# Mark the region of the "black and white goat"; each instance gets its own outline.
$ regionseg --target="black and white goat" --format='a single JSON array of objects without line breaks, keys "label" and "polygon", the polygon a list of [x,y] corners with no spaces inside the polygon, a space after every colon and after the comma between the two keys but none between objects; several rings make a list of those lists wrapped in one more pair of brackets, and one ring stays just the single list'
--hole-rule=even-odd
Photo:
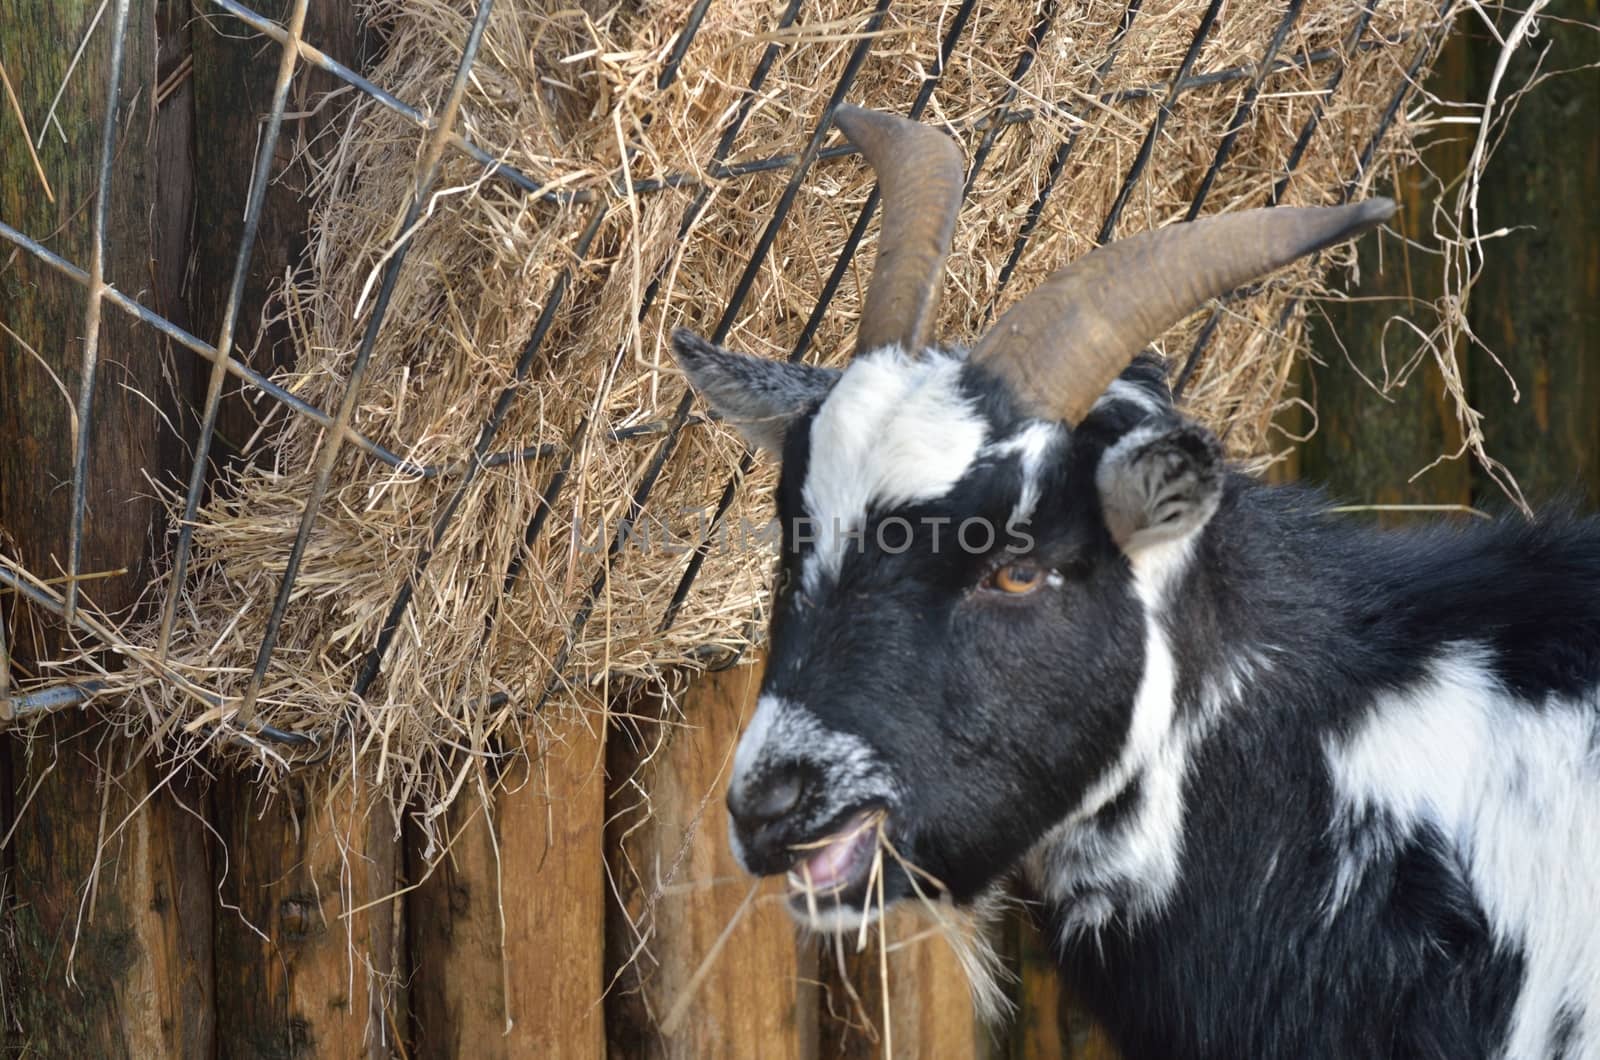
[{"label": "black and white goat", "polygon": [[783,461],[778,500],[784,542],[762,698],[738,749],[728,795],[733,845],[750,872],[809,880],[812,896],[792,895],[795,915],[821,929],[855,928],[870,916],[867,886],[878,820],[897,854],[874,883],[892,901],[935,886],[961,904],[1014,879],[1039,902],[1064,973],[1130,1057],[1594,1057],[1600,1047],[1600,525],[1568,520],[1377,533],[1330,515],[1314,492],[1265,486],[1226,467],[1213,436],[1174,410],[1161,367],[1138,351],[1201,302],[1389,217],[1386,200],[1330,209],[1253,211],[1180,225],[1107,245],[1057,274],[1006,314],[970,352],[928,342],[961,187],[960,153],[946,136],[903,119],[842,107],[836,121],[879,173],[886,211],[856,357],[843,372],[745,357],[680,331],[673,340],[686,375],[720,412]]}]

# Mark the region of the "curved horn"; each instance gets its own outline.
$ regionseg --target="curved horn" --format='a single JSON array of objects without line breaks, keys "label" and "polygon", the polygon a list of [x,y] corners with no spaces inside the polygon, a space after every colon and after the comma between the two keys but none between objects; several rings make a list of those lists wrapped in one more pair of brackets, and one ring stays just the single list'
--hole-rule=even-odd
[{"label": "curved horn", "polygon": [[1100,247],[1058,272],[1004,313],[976,347],[970,359],[1007,379],[1018,397],[1032,405],[1043,417],[1077,424],[1121,371],[1148,343],[1200,305],[1303,256],[1342,241],[1391,217],[1395,208],[1391,199],[1376,198],[1356,204],[1322,208],[1265,208],[1207,218],[1129,237]]},{"label": "curved horn", "polygon": [[878,248],[858,329],[857,354],[896,343],[914,355],[927,344],[941,295],[944,262],[950,248],[963,187],[963,162],[954,140],[933,128],[902,117],[842,104],[834,112],[834,122],[854,145],[858,147],[877,175],[884,205]]}]

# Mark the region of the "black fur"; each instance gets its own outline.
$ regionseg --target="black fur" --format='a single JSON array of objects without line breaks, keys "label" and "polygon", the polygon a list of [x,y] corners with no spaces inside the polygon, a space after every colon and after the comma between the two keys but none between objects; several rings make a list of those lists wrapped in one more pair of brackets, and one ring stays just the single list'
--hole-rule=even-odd
[{"label": "black fur", "polygon": [[[896,849],[963,901],[1000,882],[1118,760],[1144,668],[1144,616],[1129,560],[1109,532],[1094,479],[1105,452],[1134,428],[1157,431],[1156,451],[1197,482],[1215,506],[1161,615],[1175,660],[1179,721],[1201,710],[1206,685],[1247,649],[1272,661],[1251,677],[1242,702],[1193,749],[1183,793],[1181,872],[1159,911],[1131,919],[1121,907],[1096,931],[1064,931],[1071,908],[1045,909],[1066,979],[1106,1025],[1126,1057],[1491,1057],[1503,1046],[1527,957],[1492,934],[1452,841],[1428,829],[1405,831],[1376,815],[1338,829],[1324,740],[1354,732],[1382,692],[1406,688],[1451,644],[1481,644],[1503,686],[1531,703],[1593,694],[1600,681],[1600,525],[1585,519],[1453,523],[1387,534],[1330,513],[1318,492],[1262,485],[1222,467],[1213,442],[1172,412],[1158,365],[1141,359],[1123,377],[1160,402],[1103,401],[1053,457],[1032,526],[1032,561],[1061,574],[1060,586],[1018,600],[982,589],[987,574],[1014,555],[934,548],[924,525],[913,548],[895,556],[872,547],[877,519],[982,516],[1003,526],[1021,488],[1016,459],[981,460],[947,496],[916,508],[870,514],[863,550],[845,557],[838,581],[808,596],[799,575],[808,550],[788,529],[804,512],[801,493],[811,455],[808,431],[788,431],[777,503],[786,536],[764,693],[803,703],[827,727],[865,740],[897,780],[889,822]],[[1002,383],[969,366],[965,385],[998,438],[1025,423]],[[1353,848],[1369,854],[1364,871],[1334,915],[1327,912],[1341,855]],[[1144,796],[1137,777],[1092,823],[1111,835]],[[752,855],[778,871],[803,827]],[[892,899],[911,895],[912,877],[891,863],[885,888]],[[1549,1032],[1558,1053],[1575,1036],[1576,1015]]]}]

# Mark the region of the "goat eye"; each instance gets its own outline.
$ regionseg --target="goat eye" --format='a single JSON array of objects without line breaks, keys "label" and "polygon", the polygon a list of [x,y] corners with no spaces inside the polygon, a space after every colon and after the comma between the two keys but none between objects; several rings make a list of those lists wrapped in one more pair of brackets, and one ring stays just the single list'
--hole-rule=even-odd
[{"label": "goat eye", "polygon": [[1045,583],[1045,572],[1038,566],[1027,563],[1016,563],[999,568],[985,581],[985,586],[1011,595],[1023,595],[1033,592]]}]

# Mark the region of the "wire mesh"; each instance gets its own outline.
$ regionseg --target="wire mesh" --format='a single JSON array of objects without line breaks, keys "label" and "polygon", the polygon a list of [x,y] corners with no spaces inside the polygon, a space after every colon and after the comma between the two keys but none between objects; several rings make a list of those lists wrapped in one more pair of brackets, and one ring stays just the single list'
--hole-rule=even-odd
[{"label": "wire mesh", "polygon": [[[574,268],[590,264],[589,249],[612,203],[621,197],[700,185],[679,226],[680,237],[690,231],[717,182],[788,169],[789,179],[710,338],[724,341],[814,163],[855,153],[847,143],[826,147],[834,107],[845,100],[883,25],[892,0],[877,0],[804,150],[734,163],[727,159],[782,45],[770,40],[751,76],[746,101],[731,115],[703,176],[687,172],[587,188],[558,188],[504,163],[454,127],[494,0],[479,0],[447,99],[436,115],[406,103],[302,39],[308,0],[297,0],[283,24],[233,0],[209,0],[214,7],[277,44],[278,73],[244,212],[244,225],[217,342],[207,342],[104,282],[105,224],[111,199],[121,68],[130,2],[117,0],[113,10],[110,69],[101,137],[91,262],[85,270],[0,219],[0,237],[89,291],[73,468],[68,578],[59,597],[0,569],[0,582],[82,633],[107,641],[113,635],[78,607],[78,588],[101,308],[107,301],[200,357],[211,367],[159,631],[158,668],[164,662],[187,569],[223,383],[229,375],[328,433],[250,681],[226,730],[325,754],[336,739],[276,729],[250,720],[295,584],[296,574],[334,468],[346,443],[404,475],[457,480],[432,520],[430,539],[391,605],[375,642],[362,658],[352,691],[363,697],[381,673],[384,657],[432,555],[475,477],[485,468],[561,454],[524,534],[525,546],[538,538],[571,473],[571,459],[592,427],[586,417],[565,443],[490,452],[522,381],[561,311]],[[370,356],[445,152],[458,151],[483,165],[485,176],[558,205],[592,207],[572,265],[558,275],[508,384],[481,425],[470,459],[447,465],[418,465],[362,435],[350,424]],[[416,170],[412,197],[336,411],[328,412],[297,397],[238,359],[232,343],[291,83],[302,64],[319,68],[425,130],[428,145]],[[1343,46],[1280,57],[1305,1],[1290,0],[1267,48],[1258,62],[1197,73],[1198,60],[1220,12],[1221,0],[1209,3],[1178,70],[1165,82],[1101,93],[1143,0],[1130,0],[1090,84],[1090,103],[1015,106],[1016,84],[1032,63],[1057,13],[1055,0],[1046,0],[1022,42],[1005,89],[968,132],[982,132],[965,181],[969,192],[1000,135],[1043,114],[1073,119],[1073,131],[1061,142],[1000,273],[999,288],[1008,282],[1076,145],[1085,106],[1116,106],[1153,97],[1161,101],[1101,229],[1100,242],[1111,237],[1178,97],[1196,88],[1250,81],[1188,211],[1196,216],[1266,82],[1275,75],[1332,64],[1321,96],[1287,159],[1269,205],[1276,205],[1342,78],[1348,53],[1404,41],[1363,39],[1379,0],[1366,0]],[[691,416],[692,397],[685,395],[666,420],[603,431],[610,442],[656,439],[652,456],[554,660],[536,709],[563,687],[568,656],[606,585],[612,561],[641,515]],[[0,722],[83,703],[97,694],[99,683],[86,680],[19,694],[10,684],[6,632],[0,624]],[[876,188],[863,205],[789,357],[805,357],[877,209]],[[670,628],[704,563],[714,529],[726,514],[753,458],[747,451],[727,483],[701,544],[691,553],[659,628]],[[1424,39],[1357,165],[1352,183],[1369,164],[1439,40],[1455,0],[1442,0],[1437,30]],[[926,74],[908,114],[920,118],[973,14],[976,0],[965,0],[948,23],[937,66]],[[657,79],[658,90],[675,80],[711,0],[699,0],[687,15]],[[1178,392],[1187,384],[1224,310],[1218,306],[1202,329],[1177,379]],[[165,669],[159,674],[216,706],[223,698]],[[641,320],[658,298],[661,277],[650,283],[637,310]],[[781,30],[795,23],[803,0],[789,0],[776,25]],[[508,593],[524,571],[520,557],[504,573]]]}]

